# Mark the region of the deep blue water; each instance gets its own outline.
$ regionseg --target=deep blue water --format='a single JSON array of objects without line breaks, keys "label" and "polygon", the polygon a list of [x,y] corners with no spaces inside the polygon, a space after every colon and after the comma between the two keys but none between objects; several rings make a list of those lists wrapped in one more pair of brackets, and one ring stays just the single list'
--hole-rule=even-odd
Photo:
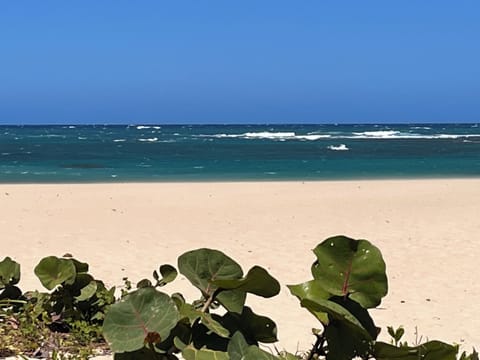
[{"label": "deep blue water", "polygon": [[414,125],[207,125],[176,126],[171,125],[89,126],[0,126],[0,182],[103,182],[245,180],[290,180],[447,177],[480,177],[480,124],[418,124]]}]

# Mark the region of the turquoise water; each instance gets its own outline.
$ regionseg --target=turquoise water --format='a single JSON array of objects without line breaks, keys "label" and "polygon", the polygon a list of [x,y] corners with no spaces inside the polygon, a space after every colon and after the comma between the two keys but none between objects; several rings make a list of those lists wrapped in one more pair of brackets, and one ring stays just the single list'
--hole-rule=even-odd
[{"label": "turquoise water", "polygon": [[480,177],[480,126],[476,124],[418,124],[414,125],[207,125],[176,126],[154,125],[105,126],[0,126],[0,183],[79,182],[179,181],[244,180],[302,180],[380,178],[463,177]]}]

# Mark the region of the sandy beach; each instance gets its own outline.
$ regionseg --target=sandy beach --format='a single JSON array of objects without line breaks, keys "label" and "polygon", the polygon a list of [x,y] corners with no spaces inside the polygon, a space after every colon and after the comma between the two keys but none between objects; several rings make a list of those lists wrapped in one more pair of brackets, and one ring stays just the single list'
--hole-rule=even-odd
[{"label": "sandy beach", "polygon": [[[280,295],[270,300],[249,296],[247,301],[257,313],[269,316],[277,322],[279,341],[278,347],[293,352],[307,349],[314,339],[310,334],[312,327],[318,327],[316,320],[299,306],[297,299],[290,295],[286,286],[311,279],[310,266],[314,259],[311,249],[327,237],[338,234],[367,239],[380,248],[386,261],[390,292],[379,307],[371,313],[378,326],[383,328],[381,338],[386,339],[386,325],[404,326],[406,330],[405,340],[414,341],[416,328],[419,336],[459,343],[466,351],[480,344],[480,286],[476,278],[480,256],[480,179],[439,179],[435,180],[406,180],[295,182],[184,183],[0,185],[1,258],[9,255],[22,265],[21,289],[28,290],[42,287],[32,272],[34,267],[43,256],[70,254],[90,264],[93,275],[111,285],[120,286],[125,275],[134,282],[151,275],[153,270],[166,263],[176,265],[177,257],[185,251],[202,247],[216,248],[223,251],[241,264],[245,272],[256,263],[266,268],[283,284]],[[181,276],[170,286],[164,288],[166,292],[184,291],[192,301],[199,293]]]}]

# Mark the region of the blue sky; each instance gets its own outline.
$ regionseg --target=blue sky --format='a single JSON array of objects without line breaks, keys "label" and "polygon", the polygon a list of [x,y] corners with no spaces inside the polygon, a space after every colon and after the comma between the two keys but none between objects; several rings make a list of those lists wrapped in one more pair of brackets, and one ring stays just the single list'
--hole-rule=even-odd
[{"label": "blue sky", "polygon": [[238,123],[447,122],[480,122],[480,25],[480,2],[459,0],[345,1],[246,1],[146,1],[100,0],[64,1],[5,1],[0,3],[0,123],[18,124],[57,123]]}]

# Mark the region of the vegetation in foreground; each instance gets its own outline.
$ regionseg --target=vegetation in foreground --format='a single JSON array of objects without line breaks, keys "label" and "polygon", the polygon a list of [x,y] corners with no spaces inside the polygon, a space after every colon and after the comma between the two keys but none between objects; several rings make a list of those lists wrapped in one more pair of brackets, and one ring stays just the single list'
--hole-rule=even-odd
[{"label": "vegetation in foreground", "polygon": [[85,359],[93,355],[111,351],[118,360],[140,359],[175,360],[181,355],[185,360],[244,360],[305,359],[347,360],[356,359],[399,360],[479,360],[477,352],[459,354],[459,347],[439,341],[430,341],[412,346],[402,341],[403,329],[387,328],[392,339],[390,343],[377,341],[379,330],[367,310],[377,307],[389,289],[384,264],[380,250],[366,240],[356,240],[343,236],[335,236],[325,240],[314,249],[315,259],[311,267],[312,279],[302,283],[288,286],[291,293],[298,298],[300,305],[319,321],[319,328],[312,331],[314,342],[311,349],[301,355],[261,349],[260,344],[274,344],[277,340],[277,327],[273,320],[255,312],[246,303],[248,294],[268,298],[280,293],[280,283],[262,267],[254,266],[245,273],[238,263],[218,250],[198,249],[182,254],[178,259],[178,271],[199,290],[199,299],[189,303],[181,293],[168,294],[159,290],[176,279],[178,272],[172,265],[163,265],[153,272],[153,278],[141,280],[134,290],[127,278],[120,299],[115,299],[115,288],[109,288],[88,273],[89,265],[66,255],[61,258],[52,256],[42,259],[34,271],[47,292],[22,292],[17,286],[20,279],[20,265],[8,257],[0,262],[0,357],[15,355],[60,359]]}]

